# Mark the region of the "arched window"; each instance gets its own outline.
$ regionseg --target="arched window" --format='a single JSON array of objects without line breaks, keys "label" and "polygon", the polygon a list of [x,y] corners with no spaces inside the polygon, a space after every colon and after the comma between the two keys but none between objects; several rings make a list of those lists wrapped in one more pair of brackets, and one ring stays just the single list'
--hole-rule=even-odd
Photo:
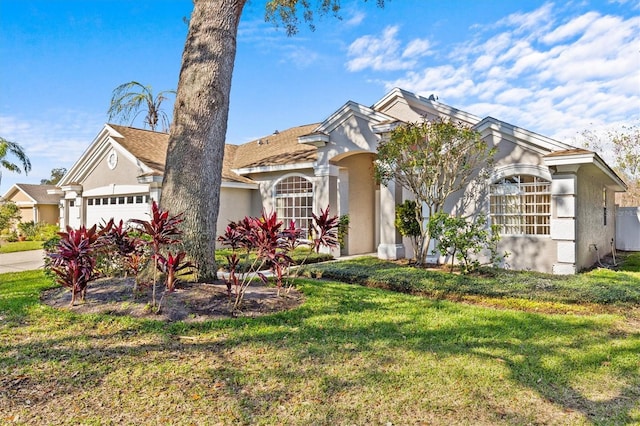
[{"label": "arched window", "polygon": [[551,201],[550,181],[531,175],[513,175],[501,179],[490,186],[490,213],[492,224],[499,225],[501,235],[550,235]]},{"label": "arched window", "polygon": [[312,219],[313,199],[313,186],[311,182],[300,176],[292,176],[282,180],[276,184],[274,197],[275,199],[276,212],[279,220],[282,220],[287,227],[290,221],[296,222],[296,226],[303,230],[303,235],[305,238],[308,234],[309,225]]}]

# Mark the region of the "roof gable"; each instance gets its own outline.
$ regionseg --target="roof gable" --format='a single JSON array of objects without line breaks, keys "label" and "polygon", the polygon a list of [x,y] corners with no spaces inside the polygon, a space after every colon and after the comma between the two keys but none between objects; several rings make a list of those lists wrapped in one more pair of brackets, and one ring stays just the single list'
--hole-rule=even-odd
[{"label": "roof gable", "polygon": [[13,185],[5,194],[2,198],[6,200],[9,200],[14,197],[17,192],[20,192],[27,196],[34,204],[46,204],[57,205],[60,199],[60,195],[50,194],[46,191],[51,190],[55,190],[56,186],[54,185],[42,185],[18,183]]},{"label": "roof gable", "polygon": [[462,122],[472,126],[480,122],[480,117],[474,115],[439,102],[433,95],[427,98],[418,95],[398,88],[395,88],[372,106],[373,110],[386,114],[394,119],[406,122],[409,121],[414,121],[414,117],[407,117],[407,111],[409,110],[418,117],[447,117],[453,120]]},{"label": "roof gable", "polygon": [[478,131],[483,137],[492,134],[497,135],[518,145],[542,155],[545,155],[554,151],[574,149],[575,147],[553,139],[499,120],[492,117],[487,117],[474,126],[474,130]]}]

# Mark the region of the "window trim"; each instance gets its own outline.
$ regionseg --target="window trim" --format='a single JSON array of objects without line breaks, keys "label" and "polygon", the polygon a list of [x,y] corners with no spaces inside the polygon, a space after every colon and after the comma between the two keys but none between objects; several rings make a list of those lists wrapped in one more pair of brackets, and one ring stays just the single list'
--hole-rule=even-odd
[{"label": "window trim", "polygon": [[[278,219],[283,221],[285,227],[288,227],[289,222],[292,218],[288,216],[279,215],[278,210],[278,199],[291,198],[300,199],[302,193],[295,193],[285,194],[288,196],[279,196],[278,192],[278,188],[285,180],[292,178],[299,178],[305,181],[310,185],[311,189],[307,197],[311,203],[304,208],[308,210],[309,214],[306,218],[308,226],[311,222],[312,218],[311,214],[314,210],[315,198],[315,185],[310,177],[299,173],[290,173],[279,178],[273,183],[272,198],[274,211],[278,214]],[[304,226],[298,220],[302,218],[297,218],[294,211],[293,219],[296,220],[296,226],[303,230],[303,235],[305,238],[309,228]],[[294,209],[298,206],[294,205],[293,207],[286,206],[281,209],[293,208]],[[297,207],[303,208],[301,205]]]},{"label": "window trim", "polygon": [[[510,175],[502,174],[495,180],[491,181],[489,187],[488,207],[490,222],[500,227],[500,235],[510,237],[551,237],[552,203],[551,180],[537,174],[517,173]],[[516,176],[533,178],[531,182],[523,181],[516,183],[518,192],[512,194],[494,194],[494,188],[498,188],[499,182]],[[505,197],[502,203],[494,203],[494,197]],[[509,205],[504,202],[511,195],[514,203]],[[520,221],[510,222],[509,218],[520,218]],[[518,211],[506,212],[510,207]],[[539,186],[546,186],[546,190],[540,190]],[[516,228],[520,229],[518,233],[513,232]],[[534,188],[530,192],[526,188]],[[532,201],[526,200],[533,197]],[[501,210],[497,213],[493,210]]]}]

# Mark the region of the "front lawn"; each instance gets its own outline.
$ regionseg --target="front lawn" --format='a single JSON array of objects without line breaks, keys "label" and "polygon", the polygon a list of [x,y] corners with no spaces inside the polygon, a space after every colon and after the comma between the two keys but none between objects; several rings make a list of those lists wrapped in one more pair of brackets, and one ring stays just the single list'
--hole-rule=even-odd
[{"label": "front lawn", "polygon": [[5,242],[3,240],[0,244],[0,253],[8,253],[25,251],[42,249],[43,245],[43,241],[29,241],[9,242]]},{"label": "front lawn", "polygon": [[621,271],[597,269],[581,274],[564,276],[529,272],[489,269],[482,270],[479,275],[464,275],[404,266],[394,262],[365,257],[347,261],[326,263],[306,266],[304,272],[307,276],[336,280],[440,299],[461,300],[499,307],[505,307],[532,311],[588,313],[596,311],[640,306],[640,272],[634,272],[640,264],[640,252],[627,255]]},{"label": "front lawn", "polygon": [[41,271],[0,275],[0,422],[11,424],[279,424],[310,425],[359,424],[628,424],[640,422],[640,317],[630,309],[627,314],[552,315],[510,310],[498,310],[330,281],[298,280],[298,286],[307,299],[299,309],[265,317],[194,323],[167,323],[107,315],[78,315],[68,311],[57,311],[39,303],[38,293],[52,284]]}]

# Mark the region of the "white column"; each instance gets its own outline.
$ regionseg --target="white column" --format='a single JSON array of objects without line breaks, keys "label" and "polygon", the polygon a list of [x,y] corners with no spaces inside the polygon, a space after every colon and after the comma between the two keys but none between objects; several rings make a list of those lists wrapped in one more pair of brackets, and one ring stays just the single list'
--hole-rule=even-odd
[{"label": "white column", "polygon": [[557,246],[556,261],[553,266],[553,274],[576,274],[576,268],[577,257],[576,248],[576,205],[577,183],[577,167],[573,166],[570,170],[565,166],[552,175],[551,191],[552,201],[551,238],[556,242]]},{"label": "white column", "polygon": [[380,213],[380,243],[377,250],[378,258],[392,260],[403,258],[405,257],[405,249],[402,243],[402,238],[395,226],[395,215],[396,205],[402,202],[402,187],[394,182],[390,182],[386,185],[380,185],[380,205],[379,209]]}]

